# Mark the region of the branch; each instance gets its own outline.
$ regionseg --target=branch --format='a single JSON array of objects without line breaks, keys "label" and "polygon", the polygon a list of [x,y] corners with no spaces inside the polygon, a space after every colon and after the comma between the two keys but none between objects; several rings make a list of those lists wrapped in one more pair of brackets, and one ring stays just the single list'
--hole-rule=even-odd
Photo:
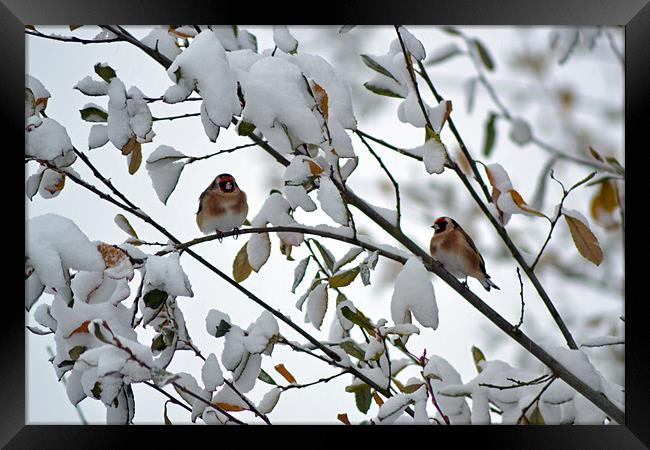
[{"label": "branch", "polygon": [[394,187],[396,200],[396,204],[397,218],[396,223],[398,227],[400,227],[401,217],[401,202],[400,197],[399,186],[397,182],[385,165],[381,159],[372,148],[365,139],[363,135],[356,130],[357,134],[362,142],[366,147],[375,159],[377,160],[381,167],[389,178]]},{"label": "branch", "polygon": [[40,32],[36,30],[32,30],[26,29],[25,34],[43,38],[58,41],[76,43],[87,44],[91,44],[108,43],[117,42],[121,40],[120,38],[100,39],[96,40],[82,39],[72,36],[64,36],[48,35]]},{"label": "branch", "polygon": [[333,379],[337,378],[348,373],[347,371],[343,371],[329,377],[319,379],[313,382],[308,383],[304,384],[295,384],[284,386],[277,386],[283,391],[295,388],[296,389],[300,389],[312,386],[318,384],[322,383],[326,383]]}]

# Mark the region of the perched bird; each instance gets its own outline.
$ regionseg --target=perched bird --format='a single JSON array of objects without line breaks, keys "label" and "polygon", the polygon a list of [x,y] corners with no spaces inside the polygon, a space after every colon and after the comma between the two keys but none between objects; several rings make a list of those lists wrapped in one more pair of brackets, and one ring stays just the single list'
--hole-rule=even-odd
[{"label": "perched bird", "polygon": [[465,285],[469,276],[476,278],[488,292],[492,288],[501,289],[490,280],[490,276],[486,272],[484,260],[470,236],[466,233],[456,221],[448,217],[441,217],[436,219],[432,227],[435,231],[430,243],[430,255],[443,265],[447,271],[458,278],[465,277]]},{"label": "perched bird", "polygon": [[200,230],[206,235],[215,232],[218,234],[235,229],[236,230],[243,224],[246,219],[248,211],[248,207],[246,194],[239,188],[233,176],[229,174],[219,174],[203,193],[199,196],[199,206],[196,218],[197,224]]}]

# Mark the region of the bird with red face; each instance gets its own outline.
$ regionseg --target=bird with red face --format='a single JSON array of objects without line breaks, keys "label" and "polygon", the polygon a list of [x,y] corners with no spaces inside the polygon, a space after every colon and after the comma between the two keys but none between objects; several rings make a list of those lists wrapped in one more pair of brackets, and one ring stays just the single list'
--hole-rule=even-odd
[{"label": "bird with red face", "polygon": [[443,265],[445,269],[457,278],[464,278],[467,286],[467,277],[475,277],[488,292],[491,288],[500,289],[497,285],[493,283],[486,271],[484,260],[470,236],[466,233],[456,221],[448,217],[441,217],[436,219],[432,227],[435,231],[430,243],[430,253],[432,257]]},{"label": "bird with red face", "polygon": [[199,207],[197,212],[196,221],[199,228],[205,235],[214,233],[221,234],[228,231],[237,230],[243,224],[246,219],[248,211],[247,198],[245,192],[240,189],[232,175],[223,173],[217,176],[213,181],[201,194],[199,198]]}]

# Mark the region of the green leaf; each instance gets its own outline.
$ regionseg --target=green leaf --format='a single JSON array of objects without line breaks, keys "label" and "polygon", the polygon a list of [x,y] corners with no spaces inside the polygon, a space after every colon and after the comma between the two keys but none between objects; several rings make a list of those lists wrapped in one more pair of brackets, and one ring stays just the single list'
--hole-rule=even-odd
[{"label": "green leaf", "polygon": [[384,87],[380,87],[372,84],[369,82],[364,83],[364,87],[370,91],[376,94],[389,97],[398,98],[404,98],[404,96],[398,93],[392,91]]},{"label": "green leaf", "polygon": [[231,328],[231,324],[222,319],[216,329],[215,336],[216,338],[221,337],[228,333],[228,332]]},{"label": "green leaf", "polygon": [[493,71],[495,67],[494,62],[492,58],[487,49],[479,39],[473,39],[473,42],[476,47],[479,56],[483,64],[489,71]]},{"label": "green leaf", "polygon": [[238,125],[237,128],[237,133],[241,136],[247,136],[252,134],[256,127],[253,123],[247,122],[242,120]]},{"label": "green leaf", "polygon": [[107,343],[111,343],[103,334],[101,331],[101,326],[97,323],[93,323],[94,329],[93,333],[96,338],[102,342]]},{"label": "green leaf", "polygon": [[355,342],[351,340],[347,340],[340,343],[340,347],[349,355],[361,361],[364,361],[365,353]]},{"label": "green leaf", "polygon": [[317,247],[321,255],[322,256],[327,268],[332,271],[335,260],[335,259],[332,253],[318,241],[314,239],[310,239]]},{"label": "green leaf", "polygon": [[397,79],[389,70],[384,67],[378,62],[371,57],[370,55],[362,54],[361,57],[364,64],[371,69],[381,74],[390,78],[399,83]]},{"label": "green leaf", "polygon": [[100,76],[104,81],[109,82],[116,77],[116,72],[109,66],[101,63],[97,63],[94,67],[96,74]]},{"label": "green leaf", "polygon": [[354,313],[348,306],[343,306],[341,309],[341,314],[346,318],[355,324],[361,327],[373,335],[375,334],[375,329],[373,325],[367,317],[362,313],[358,310]]},{"label": "green leaf", "polygon": [[90,106],[80,110],[79,109],[82,120],[89,122],[107,122],[108,116],[107,112],[97,107]]},{"label": "green leaf", "polygon": [[458,36],[462,35],[460,31],[453,27],[449,26],[443,26],[445,27],[441,27],[441,30],[449,34]]},{"label": "green leaf", "polygon": [[291,291],[293,294],[295,291],[298,286],[304,278],[309,261],[312,257],[310,255],[299,262],[294,271],[294,280]]},{"label": "green leaf", "polygon": [[162,334],[158,334],[152,341],[152,342],[150,347],[152,351],[163,351],[163,350],[168,347]]},{"label": "green leaf", "polygon": [[363,413],[367,413],[370,407],[372,399],[371,389],[369,385],[364,384],[363,387],[355,392],[355,399],[356,405],[359,411]]},{"label": "green leaf", "polygon": [[491,111],[485,124],[485,132],[482,152],[484,156],[489,157],[493,150],[496,139],[496,120],[498,115]]},{"label": "green leaf", "polygon": [[352,283],[359,273],[360,271],[359,267],[355,267],[355,268],[341,272],[337,274],[332,276],[329,280],[329,284],[331,288],[336,288],[343,287],[347,286]]},{"label": "green leaf", "polygon": [[333,269],[334,271],[338,271],[342,267],[351,262],[360,254],[363,252],[363,249],[359,247],[354,247],[348,251],[341,259],[335,262]]},{"label": "green leaf", "polygon": [[584,178],[573,185],[569,190],[569,192],[578,187],[586,183],[592,179],[597,173],[597,171],[594,171],[592,172]]},{"label": "green leaf", "polygon": [[274,385],[278,385],[277,384],[272,378],[264,369],[260,369],[260,372],[257,378],[262,381],[268,384]]},{"label": "green leaf", "polygon": [[78,345],[70,349],[68,353],[71,359],[75,361],[79,358],[82,353],[86,350],[85,346]]},{"label": "green leaf", "polygon": [[99,399],[101,396],[102,390],[101,385],[99,382],[95,382],[95,383],[92,389],[91,388],[91,393],[92,393],[95,399]]},{"label": "green leaf", "polygon": [[120,229],[128,234],[135,239],[139,239],[134,229],[131,225],[128,220],[125,216],[121,214],[117,214],[113,220]]},{"label": "green leaf", "polygon": [[161,307],[167,299],[168,295],[164,290],[155,289],[146,293],[143,297],[144,303],[147,307],[155,310]]},{"label": "green leaf", "polygon": [[181,67],[179,66],[175,72],[174,70],[174,72],[176,83],[179,83],[182,77]]},{"label": "green leaf", "polygon": [[481,361],[485,361],[485,357],[483,353],[478,347],[472,345],[471,350],[474,362],[476,368],[479,373],[483,370],[482,369],[479,364]]}]

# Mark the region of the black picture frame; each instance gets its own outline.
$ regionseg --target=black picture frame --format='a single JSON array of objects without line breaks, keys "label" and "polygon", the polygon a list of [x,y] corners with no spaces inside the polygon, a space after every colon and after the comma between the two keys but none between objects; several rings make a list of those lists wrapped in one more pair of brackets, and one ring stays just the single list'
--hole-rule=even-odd
[{"label": "black picture frame", "polygon": [[[1,109],[4,137],[13,136],[18,143],[24,141],[22,118],[25,56],[24,24],[47,25],[117,23],[126,25],[172,23],[244,23],[249,24],[283,22],[305,24],[347,23],[441,25],[625,25],[625,143],[634,150],[626,153],[624,164],[628,171],[626,190],[628,200],[625,261],[626,273],[625,293],[626,339],[625,381],[626,387],[626,422],[621,426],[471,427],[343,427],[315,430],[305,427],[252,427],[243,435],[240,427],[227,427],[216,436],[210,427],[176,427],[47,426],[25,425],[25,329],[20,292],[7,298],[0,342],[2,406],[0,416],[0,444],[12,448],[73,448],[77,447],[116,448],[135,444],[135,438],[143,438],[155,447],[176,438],[202,445],[194,433],[212,433],[199,436],[216,445],[225,445],[224,437],[243,443],[258,438],[281,445],[304,442],[293,437],[296,432],[316,433],[309,440],[335,431],[337,440],[362,434],[371,446],[384,440],[383,434],[389,433],[409,444],[414,437],[426,445],[441,445],[440,438],[474,440],[476,444],[502,448],[610,448],[633,449],[650,445],[650,351],[643,334],[647,319],[642,309],[645,298],[635,284],[643,282],[643,275],[634,277],[633,272],[646,264],[630,264],[636,253],[642,254],[647,239],[641,232],[642,191],[635,189],[641,162],[648,150],[645,130],[650,122],[647,105],[650,95],[650,9],[647,0],[545,0],[505,0],[499,1],[443,0],[426,2],[412,0],[361,2],[330,1],[325,3],[272,2],[253,4],[248,2],[154,1],[115,1],[93,2],[86,0],[3,0],[0,6],[1,54],[4,60]],[[24,211],[24,178],[17,174],[7,198],[18,203],[17,210]],[[8,258],[10,268],[19,258],[18,254]],[[18,151],[8,148],[7,152],[18,159]],[[192,433],[191,441],[179,434]],[[11,269],[10,279],[19,278]],[[628,253],[631,242],[635,253]],[[24,236],[19,227],[16,236]]]}]

